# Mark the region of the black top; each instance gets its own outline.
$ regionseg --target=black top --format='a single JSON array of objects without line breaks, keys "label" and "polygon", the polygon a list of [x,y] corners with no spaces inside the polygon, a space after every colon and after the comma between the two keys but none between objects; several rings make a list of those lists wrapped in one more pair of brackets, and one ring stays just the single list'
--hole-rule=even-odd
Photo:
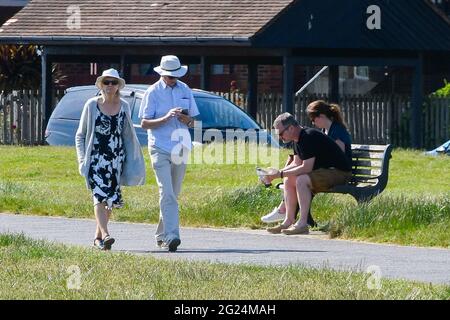
[{"label": "black top", "polygon": [[316,170],[320,168],[334,168],[346,171],[351,171],[351,164],[344,153],[333,139],[318,130],[310,128],[302,128],[299,135],[299,141],[293,145],[294,153],[299,156],[302,160],[306,160],[315,157],[315,160],[313,170]]},{"label": "black top", "polygon": [[349,133],[345,127],[339,123],[334,121],[335,122],[332,122],[331,126],[328,132],[328,136],[334,140],[340,140],[344,143],[345,147],[345,153],[350,162],[351,160],[352,155],[351,150],[351,137]]}]

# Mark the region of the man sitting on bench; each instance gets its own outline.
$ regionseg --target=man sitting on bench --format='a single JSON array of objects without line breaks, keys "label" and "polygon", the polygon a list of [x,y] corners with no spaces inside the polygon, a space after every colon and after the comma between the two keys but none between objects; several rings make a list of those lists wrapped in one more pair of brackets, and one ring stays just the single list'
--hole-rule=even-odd
[{"label": "man sitting on bench", "polygon": [[[308,116],[312,123],[324,133],[334,140],[345,153],[351,163],[352,160],[351,145],[352,141],[351,137],[343,118],[343,115],[338,104],[330,104],[322,100],[316,100],[309,104],[306,110]],[[263,223],[270,223],[282,221],[285,219],[286,207],[285,209],[284,196],[282,202],[269,213],[260,218]],[[311,227],[316,227],[317,225],[312,216],[310,210],[308,217],[308,225]],[[289,165],[293,160],[293,154],[291,154],[286,162],[285,167]],[[296,215],[299,209],[299,208],[298,205]]]},{"label": "man sitting on bench", "polygon": [[[312,195],[329,189],[337,185],[346,184],[351,178],[351,164],[345,154],[334,140],[316,129],[306,128],[301,127],[292,115],[288,113],[283,113],[275,119],[273,126],[279,137],[286,143],[293,141],[294,159],[292,163],[272,175],[265,176],[266,183],[278,178],[284,179],[284,196],[286,208],[286,217],[280,225],[266,229],[271,233],[282,233],[288,235],[310,233],[307,221],[311,203]],[[300,205],[300,218],[294,225],[297,203]]]}]

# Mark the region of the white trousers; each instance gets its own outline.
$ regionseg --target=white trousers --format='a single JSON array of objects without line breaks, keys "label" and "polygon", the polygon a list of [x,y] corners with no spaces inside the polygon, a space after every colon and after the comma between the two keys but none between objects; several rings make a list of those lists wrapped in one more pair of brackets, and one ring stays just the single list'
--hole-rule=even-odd
[{"label": "white trousers", "polygon": [[[165,242],[169,242],[173,239],[176,238],[180,239],[179,224],[179,215],[178,196],[181,190],[181,186],[185,175],[186,167],[185,161],[180,164],[174,163],[171,154],[156,147],[151,147],[150,154],[152,165],[156,178],[159,189],[160,217],[155,236],[157,241],[161,240]],[[188,152],[185,149],[180,152]]]}]

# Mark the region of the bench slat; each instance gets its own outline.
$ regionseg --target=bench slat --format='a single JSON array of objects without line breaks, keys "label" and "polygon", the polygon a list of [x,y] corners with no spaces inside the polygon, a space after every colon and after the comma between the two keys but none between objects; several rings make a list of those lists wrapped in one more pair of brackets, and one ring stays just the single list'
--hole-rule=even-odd
[{"label": "bench slat", "polygon": [[351,147],[352,150],[362,150],[375,151],[379,151],[384,152],[387,148],[387,146],[383,145],[362,145],[352,144]]},{"label": "bench slat", "polygon": [[374,180],[375,182],[377,181],[379,176],[371,175],[358,174],[354,174],[353,176],[352,174],[352,178],[356,180],[365,180],[363,181],[370,180]]},{"label": "bench slat", "polygon": [[357,150],[352,150],[352,158],[355,159],[355,158],[358,159],[362,158],[363,159],[383,159],[384,155],[384,153],[377,153],[365,151]]},{"label": "bench slat", "polygon": [[372,185],[376,185],[378,181],[379,180],[370,177],[354,176],[353,175],[351,182],[359,184],[363,183]]},{"label": "bench slat", "polygon": [[352,170],[352,174],[355,175],[362,175],[373,176],[374,178],[380,176],[382,171],[381,169],[360,168],[359,168]]},{"label": "bench slat", "polygon": [[355,180],[351,182],[357,183],[355,184],[358,186],[369,186],[376,185],[377,181],[371,180]]},{"label": "bench slat", "polygon": [[382,166],[382,161],[376,160],[352,160],[352,167],[376,167],[381,168]]}]

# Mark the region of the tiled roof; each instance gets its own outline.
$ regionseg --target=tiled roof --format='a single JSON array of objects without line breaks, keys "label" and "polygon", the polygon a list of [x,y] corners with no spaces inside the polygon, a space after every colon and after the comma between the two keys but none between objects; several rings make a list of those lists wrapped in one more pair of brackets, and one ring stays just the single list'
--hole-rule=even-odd
[{"label": "tiled roof", "polygon": [[[252,36],[267,24],[285,8],[294,1],[290,0],[129,0],[125,1],[113,0],[103,0],[99,1],[87,0],[74,1],[70,0],[32,0],[27,6],[0,28],[0,37],[41,37],[45,38],[64,37],[160,37],[183,38],[195,37],[202,38],[247,38]],[[73,28],[76,16],[77,7],[80,13],[80,28]]]}]

